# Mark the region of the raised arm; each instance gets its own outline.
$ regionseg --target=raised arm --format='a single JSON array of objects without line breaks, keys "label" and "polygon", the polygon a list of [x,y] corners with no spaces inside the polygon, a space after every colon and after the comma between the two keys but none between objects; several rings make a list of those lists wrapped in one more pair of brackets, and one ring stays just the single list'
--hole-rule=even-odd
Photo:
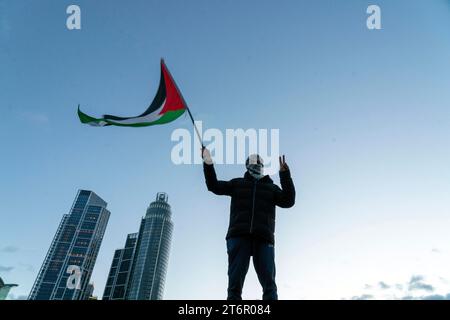
[{"label": "raised arm", "polygon": [[291,176],[289,168],[285,161],[285,157],[283,154],[283,158],[279,157],[280,167],[280,173],[279,171],[280,176],[281,190],[277,192],[275,201],[277,206],[284,208],[288,208],[292,207],[295,203],[295,188]]},{"label": "raised arm", "polygon": [[231,196],[232,190],[232,181],[225,181],[217,180],[216,174],[210,154],[208,149],[203,148],[202,152],[203,164],[203,168],[204,172],[205,180],[208,190],[212,192],[217,195],[227,195]]}]

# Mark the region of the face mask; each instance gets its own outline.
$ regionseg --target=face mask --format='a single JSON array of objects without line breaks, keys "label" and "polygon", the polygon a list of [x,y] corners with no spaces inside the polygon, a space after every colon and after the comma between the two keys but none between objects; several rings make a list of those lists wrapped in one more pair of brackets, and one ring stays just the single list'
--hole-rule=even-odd
[{"label": "face mask", "polygon": [[246,165],[247,170],[255,179],[259,180],[264,176],[263,172],[263,168],[264,166],[260,157],[256,155],[251,155],[248,160],[247,158]]}]

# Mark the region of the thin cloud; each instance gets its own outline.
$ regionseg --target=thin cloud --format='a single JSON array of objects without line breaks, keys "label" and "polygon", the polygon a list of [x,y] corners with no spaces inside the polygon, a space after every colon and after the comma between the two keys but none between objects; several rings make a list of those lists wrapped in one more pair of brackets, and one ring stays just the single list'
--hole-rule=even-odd
[{"label": "thin cloud", "polygon": [[449,284],[449,282],[446,278],[442,277],[439,277],[440,281],[441,281],[446,284]]},{"label": "thin cloud", "polygon": [[440,295],[436,294],[434,295],[422,296],[420,300],[450,300],[450,293],[449,293],[444,296],[445,295]]},{"label": "thin cloud", "polygon": [[445,294],[447,295],[432,294],[434,295],[426,295],[417,297],[411,296],[410,295],[400,298],[403,300],[450,300],[450,293]]},{"label": "thin cloud", "polygon": [[420,275],[413,275],[410,280],[410,283],[414,283],[419,282],[423,280],[424,280],[424,276]]},{"label": "thin cloud", "polygon": [[20,113],[20,116],[27,121],[35,124],[42,125],[49,123],[49,119],[47,115],[41,113],[37,113],[28,111],[25,111]]},{"label": "thin cloud", "polygon": [[15,246],[9,245],[10,246],[6,246],[0,249],[0,252],[5,253],[13,253],[18,251],[19,249],[19,248]]},{"label": "thin cloud", "polygon": [[423,282],[424,278],[423,276],[419,275],[415,276],[412,276],[408,286],[408,290],[411,291],[419,290],[423,290],[427,291],[432,292],[434,291],[434,287],[431,285]]},{"label": "thin cloud", "polygon": [[395,284],[395,288],[398,290],[403,290],[404,286],[401,284]]},{"label": "thin cloud", "polygon": [[32,272],[35,272],[35,269],[33,265],[25,263],[20,263],[20,266],[24,268],[26,271],[34,273]]},{"label": "thin cloud", "polygon": [[9,272],[13,270],[14,268],[15,267],[11,267],[1,266],[0,264],[0,272]]},{"label": "thin cloud", "polygon": [[[412,275],[410,280],[403,284],[401,283],[397,283],[390,285],[383,281],[379,281],[376,285],[366,284],[364,286],[364,290],[371,290],[360,295],[356,295],[351,298],[353,300],[390,299],[399,300],[450,300],[450,293],[446,293],[442,294],[434,293],[435,287],[430,284],[425,282],[425,277],[422,275]],[[431,293],[429,294],[424,294],[424,291]],[[439,278],[444,282],[445,278]]]},{"label": "thin cloud", "polygon": [[353,296],[352,299],[353,300],[370,300],[374,299],[374,296],[369,294],[362,294],[364,295],[357,296]]}]

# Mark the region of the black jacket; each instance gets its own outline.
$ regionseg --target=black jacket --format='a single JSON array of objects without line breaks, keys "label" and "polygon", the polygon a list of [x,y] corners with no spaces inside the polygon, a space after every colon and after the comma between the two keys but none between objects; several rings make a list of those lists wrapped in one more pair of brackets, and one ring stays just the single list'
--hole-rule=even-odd
[{"label": "black jacket", "polygon": [[247,171],[243,178],[236,178],[229,181],[223,181],[217,180],[214,165],[203,164],[206,183],[208,190],[218,195],[226,195],[231,196],[230,217],[227,239],[236,236],[251,235],[265,239],[274,244],[275,218],[275,205],[284,208],[289,208],[293,206],[295,202],[295,188],[289,171],[280,172],[281,189],[275,184],[269,176],[265,176],[259,180],[254,179]]}]

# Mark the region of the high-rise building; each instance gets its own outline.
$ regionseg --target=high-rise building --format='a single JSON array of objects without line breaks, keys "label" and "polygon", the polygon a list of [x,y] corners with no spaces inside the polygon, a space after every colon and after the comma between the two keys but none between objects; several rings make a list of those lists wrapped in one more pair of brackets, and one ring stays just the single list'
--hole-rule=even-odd
[{"label": "high-rise building", "polygon": [[57,230],[35,282],[29,296],[30,300],[80,300],[84,298],[104,234],[109,219],[110,213],[106,208],[107,203],[92,191],[79,190],[69,213],[64,215]]},{"label": "high-rise building", "polygon": [[8,295],[11,288],[19,286],[16,284],[5,284],[1,277],[0,278],[0,300],[5,300]]},{"label": "high-rise building", "polygon": [[138,233],[128,234],[124,249],[117,249],[114,254],[105,289],[103,296],[103,300],[126,300],[129,289],[131,271],[138,237]]},{"label": "high-rise building", "polygon": [[127,295],[127,299],[134,300],[159,300],[163,298],[163,294],[169,257],[173,226],[171,219],[171,208],[168,202],[168,195],[165,193],[158,193],[155,201],[150,204],[147,210],[146,215],[141,222],[131,273],[131,281],[129,285],[129,291]]},{"label": "high-rise building", "polygon": [[81,300],[89,300],[93,298],[94,289],[94,285],[93,283],[89,283],[87,286],[85,291],[84,292],[83,296]]}]

